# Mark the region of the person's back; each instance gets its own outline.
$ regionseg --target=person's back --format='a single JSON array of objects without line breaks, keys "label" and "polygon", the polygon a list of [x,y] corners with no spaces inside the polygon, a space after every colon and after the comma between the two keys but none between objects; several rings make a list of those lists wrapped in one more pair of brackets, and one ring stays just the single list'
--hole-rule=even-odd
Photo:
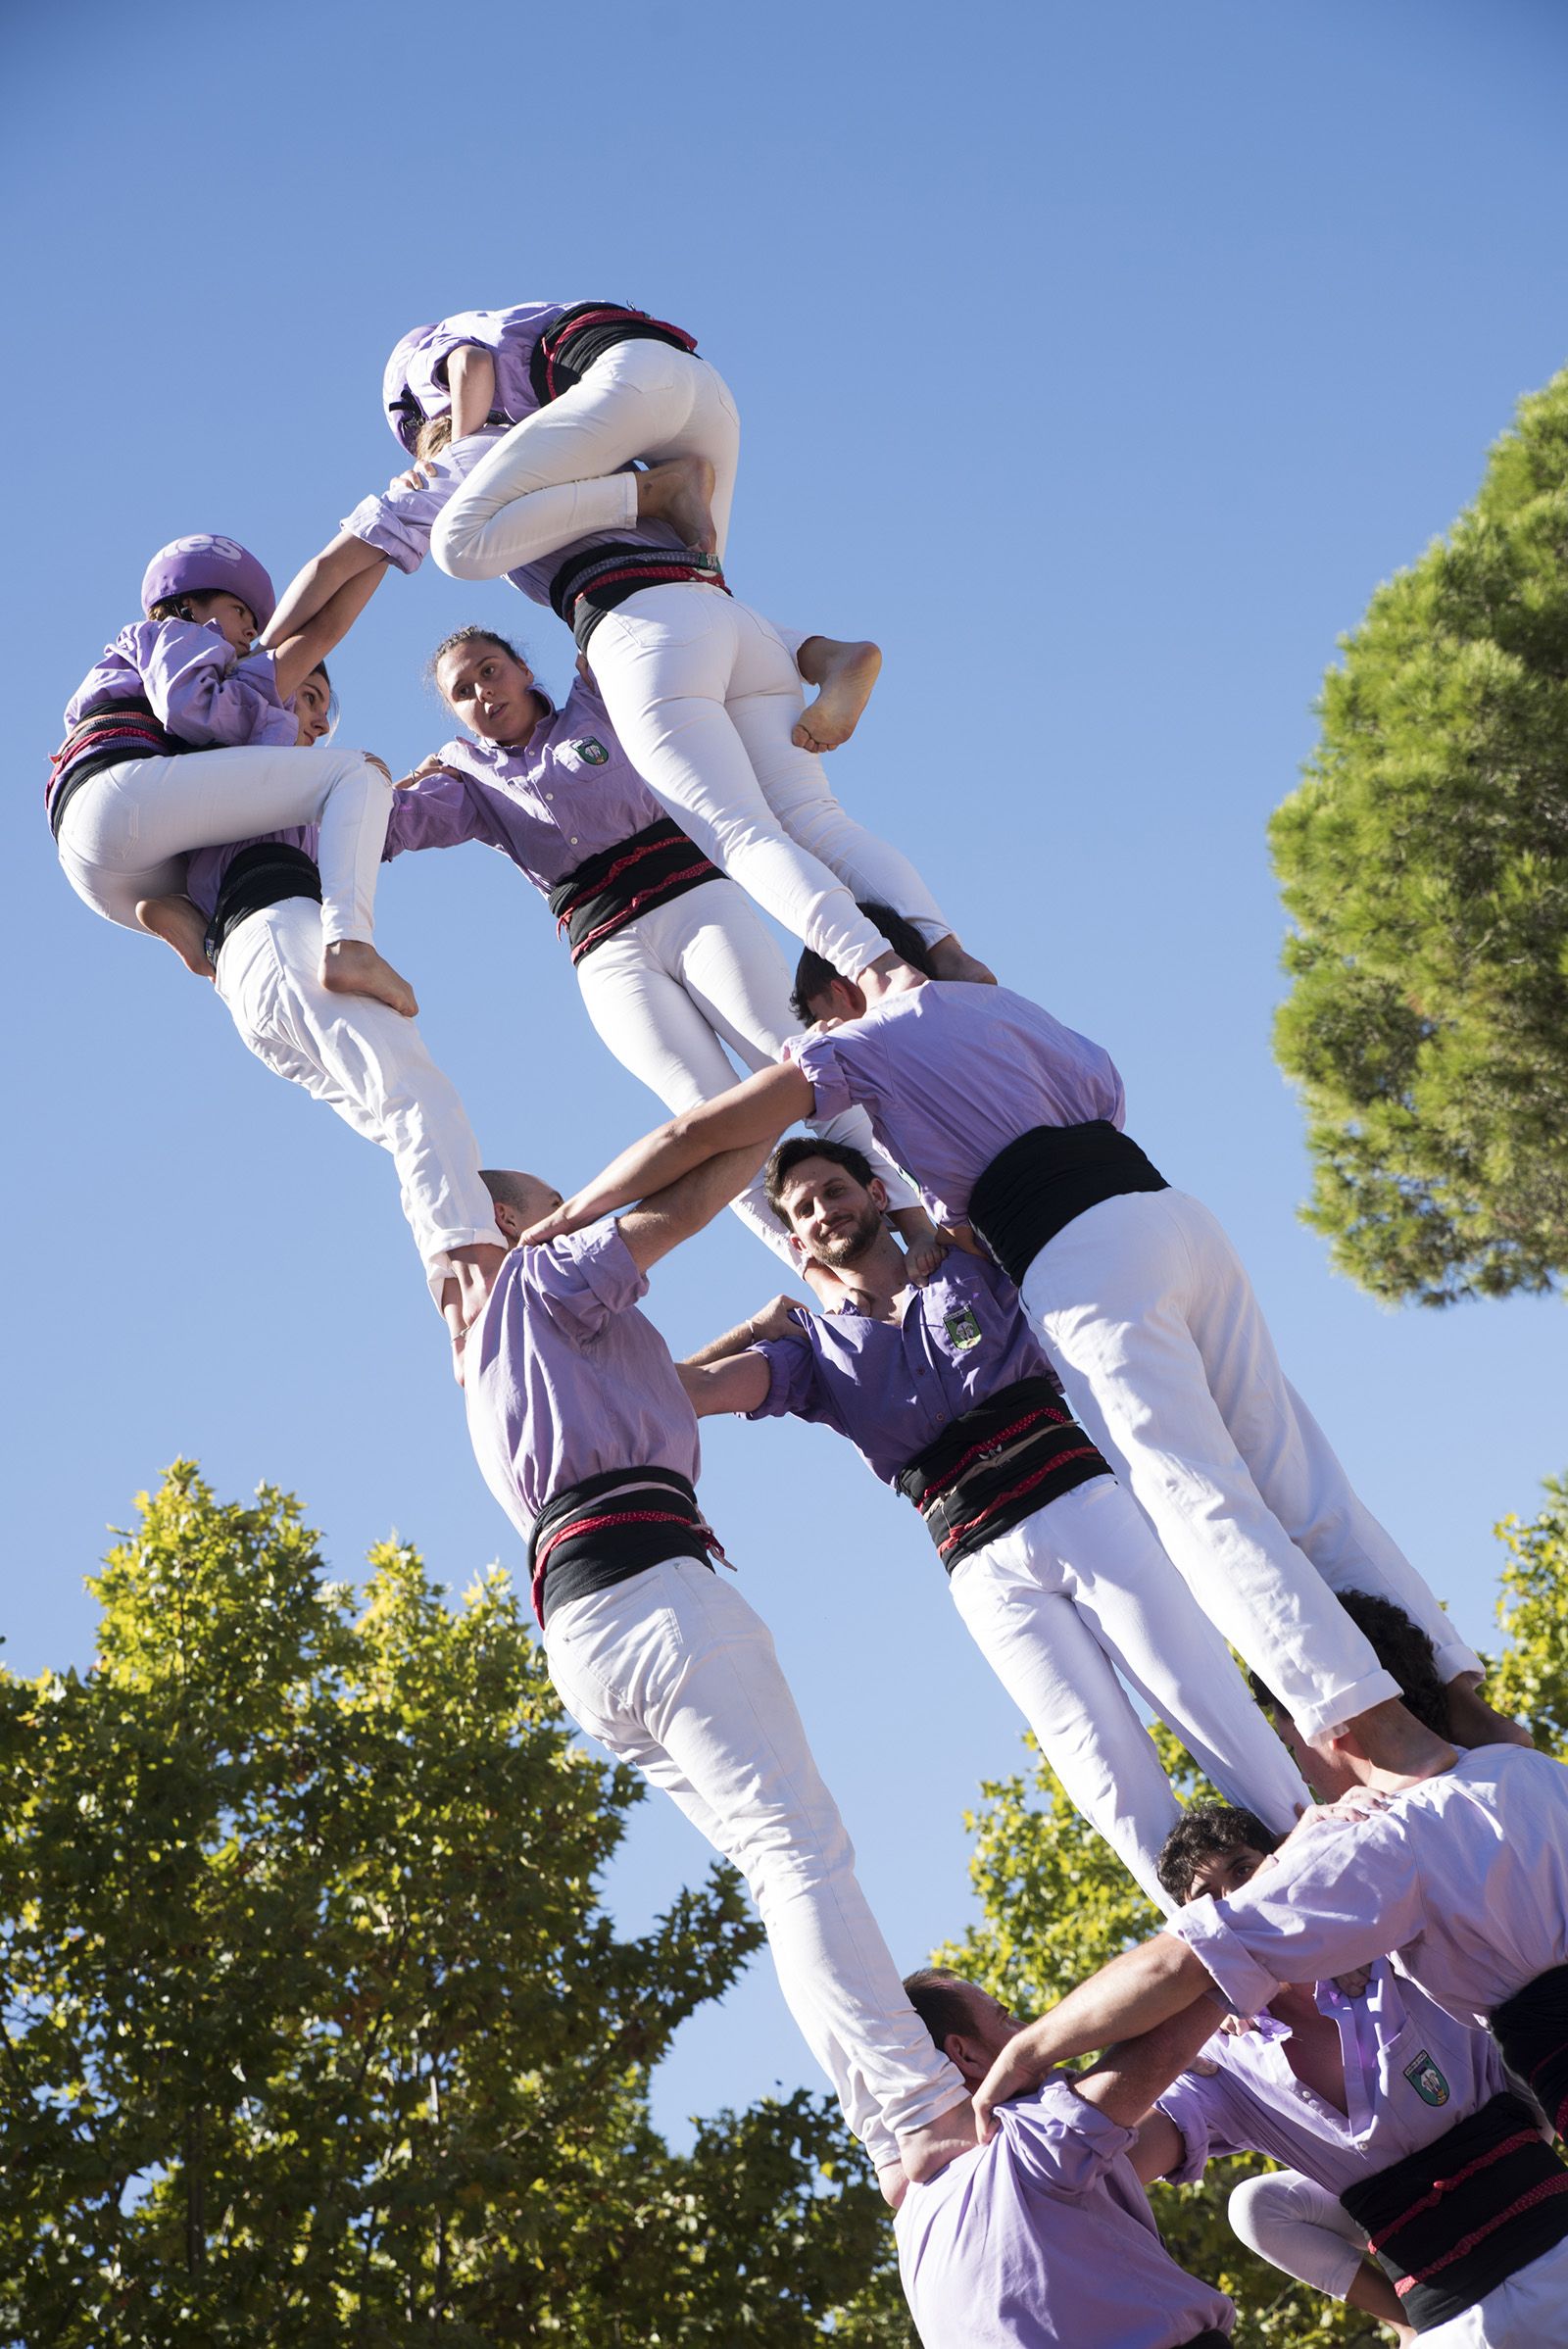
[{"label": "person's back", "polygon": [[1165,2251],[1141,2185],[1126,2156],[1137,2132],[1119,2126],[1058,2077],[999,2113],[1000,2130],[989,2144],[954,2162],[928,2184],[910,2187],[895,2220],[902,2282],[926,2349],[1167,2349],[1228,2331],[1232,2306],[1224,2294],[1187,2275]]}]

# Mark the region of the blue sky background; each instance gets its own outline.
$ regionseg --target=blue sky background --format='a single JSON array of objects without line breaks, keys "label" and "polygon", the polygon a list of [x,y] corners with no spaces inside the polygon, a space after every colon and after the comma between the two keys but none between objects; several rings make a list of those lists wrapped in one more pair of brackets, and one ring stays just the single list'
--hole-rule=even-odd
[{"label": "blue sky background", "polygon": [[[284,1],[260,15],[31,11],[10,29],[13,110],[5,155],[17,238],[6,640],[14,649],[12,895],[3,940],[14,1141],[0,1163],[10,1243],[8,1663],[22,1673],[87,1660],[94,1617],[80,1579],[169,1459],[190,1452],[225,1496],[269,1479],[298,1490],[339,1575],[394,1526],[454,1585],[519,1549],[474,1469],[387,1162],[243,1052],[221,1006],[161,949],[90,918],[55,869],[39,793],[65,698],[134,604],[147,555],[190,529],[236,533],[284,580],[396,459],[376,399],[384,353],[408,325],[466,306],[608,294],[687,323],[738,392],[746,436],[729,571],[743,595],[791,624],[880,639],[888,663],[869,721],[832,767],[845,800],[922,861],[956,923],[1009,981],[1111,1047],[1126,1075],[1130,1130],[1226,1221],[1252,1272],[1288,1365],[1362,1487],[1474,1639],[1489,1636],[1496,1557],[1489,1528],[1566,1462],[1563,1310],[1548,1300],[1387,1314],[1335,1276],[1295,1211],[1308,1185],[1298,1112],[1268,1052],[1282,928],[1263,829],[1313,739],[1312,698],[1339,632],[1471,495],[1515,401],[1568,358],[1568,27],[1553,0],[1320,0],[1314,5],[753,6],[645,0],[461,19],[393,1],[321,10]],[[824,1430],[722,1423],[707,1441],[708,1509],[776,1636],[896,1954],[911,1965],[969,1915],[961,1814],[980,1779],[1019,1765],[1018,1723],[963,1638],[921,1528]],[[419,988],[428,1042],[462,1087],[486,1155],[576,1181],[656,1117],[657,1105],[596,1044],[545,910],[504,861],[474,851],[400,862],[381,890],[380,937]],[[406,768],[449,732],[421,672],[432,645],[470,617],[517,632],[552,687],[568,675],[566,633],[505,586],[463,587],[430,568],[387,583],[336,663],[348,739]],[[663,2123],[812,2077],[763,1964],[716,2011],[693,2020],[656,2086]],[[772,1261],[728,1219],[656,1275],[653,1310],[678,1350],[755,1308],[777,1287]],[[635,1931],[705,1859],[672,1808],[646,1804],[609,1889]]]}]

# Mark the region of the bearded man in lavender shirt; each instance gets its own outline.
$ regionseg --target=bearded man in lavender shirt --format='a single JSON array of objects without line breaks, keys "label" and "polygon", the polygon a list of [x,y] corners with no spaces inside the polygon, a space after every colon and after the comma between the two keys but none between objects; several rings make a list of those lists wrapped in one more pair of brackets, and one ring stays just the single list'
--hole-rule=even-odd
[{"label": "bearded man in lavender shirt", "polygon": [[804,1269],[824,1299],[819,1317],[778,1298],[766,1317],[725,1335],[678,1367],[699,1417],[722,1410],[821,1421],[851,1441],[877,1475],[916,1504],[947,1570],[957,1610],[1075,1801],[1158,1906],[1166,1905],[1157,1868],[1159,1849],[1181,1813],[1154,1747],[1117,1675],[1118,1665],[1208,1775],[1288,1830],[1306,1801],[1306,1788],[1247,1696],[1228,1651],[1161,1552],[1145,1519],[1071,1415],[1006,1277],[984,1258],[954,1248],[920,1287],[887,1224],[885,1187],[855,1149],[801,1137],[785,1143],[767,1165],[764,1192],[807,1259]]},{"label": "bearded man in lavender shirt", "polygon": [[[1370,1588],[1415,1614],[1434,1639],[1462,1736],[1519,1735],[1475,1694],[1483,1670],[1415,1571],[1356,1495],[1321,1431],[1284,1377],[1248,1277],[1216,1221],[1197,1200],[1171,1189],[1123,1131],[1122,1082],[1107,1052],[1009,990],[933,981],[877,1004],[808,951],[797,979],[797,1008],[819,1024],[776,1068],[675,1119],[623,1153],[543,1227],[564,1232],[673,1178],[716,1150],[774,1139],[793,1120],[861,1102],[884,1149],[915,1177],[938,1223],[974,1226],[1020,1292],[1025,1310],[1092,1439],[1120,1466],[1166,1551],[1216,1627],[1314,1732],[1353,1721],[1368,1752],[1397,1759],[1406,1725],[1396,1683],[1331,1594],[1342,1587]],[[921,944],[887,906],[872,906],[914,959]]]},{"label": "bearded man in lavender shirt", "polygon": [[[543,1247],[514,1247],[465,1343],[464,1377],[470,1441],[490,1490],[529,1547],[532,1591],[554,1683],[568,1713],[618,1759],[637,1766],[745,1876],[763,1919],[783,1994],[877,2167],[889,2199],[973,2139],[972,2111],[957,2072],[930,2046],[860,1889],[846,1826],[818,1773],[765,1626],[707,1555],[717,1545],[698,1507],[699,1429],[662,1338],[638,1309],[650,1266],[710,1221],[757,1169],[761,1151],[728,1151],[628,1214]],[[537,1176],[487,1174],[501,1228],[513,1238],[560,1199]]]},{"label": "bearded man in lavender shirt", "polygon": [[[1072,2056],[1159,2025],[1216,1984],[1239,2013],[1258,2012],[1288,1983],[1338,1976],[1391,1953],[1397,1970],[1455,2021],[1490,2029],[1509,2069],[1534,2094],[1561,2135],[1568,2125],[1568,1770],[1545,1754],[1505,1744],[1465,1751],[1411,1710],[1398,1763],[1372,1760],[1351,1727],[1308,1736],[1287,1717],[1281,1727],[1322,1795],[1348,1798],[1354,1816],[1312,1816],[1289,1837],[1274,1867],[1220,1898],[1199,1902],[1148,1942],[1121,1955],[1017,2036],[993,2067],[976,2099],[982,2129],[991,2127],[996,2107]],[[1568,2173],[1552,2163],[1533,2131],[1487,2111],[1441,2142],[1439,2166],[1450,2183],[1440,2202],[1435,2180],[1400,2162],[1382,2175],[1368,2224],[1406,2303],[1436,2309],[1435,2293],[1465,2301],[1454,2318],[1431,2317],[1452,2342],[1483,2340],[1476,2312],[1500,2280],[1526,2294],[1531,2263],[1513,2276],[1506,2263],[1519,2243],[1510,2230],[1521,2218],[1550,2223],[1568,2203]],[[1389,1667],[1405,1673],[1413,1694],[1437,1676],[1419,1630],[1393,1610],[1362,1611],[1362,1621]],[[1539,2305],[1509,2310],[1546,2343],[1568,2339],[1568,2304],[1554,2288],[1549,2324]],[[1434,2241],[1431,2213],[1437,2208],[1443,2230]]]},{"label": "bearded man in lavender shirt", "polygon": [[[901,2279],[925,2349],[1218,2349],[1228,2337],[1235,2311],[1226,2295],[1188,2275],[1165,2251],[1135,2165],[1141,2121],[1213,2030],[1220,2008],[1207,1998],[1134,2044],[1113,2049],[1087,2073],[1054,2076],[1000,2112],[997,2133],[987,2145],[959,2154],[927,2180],[910,2185],[894,2220]],[[905,1985],[937,2045],[973,2086],[1016,2029],[1016,2018],[979,1987],[941,1970],[921,1969]]]},{"label": "bearded man in lavender shirt", "polygon": [[[1540,2111],[1512,2092],[1493,2035],[1452,2018],[1384,1959],[1340,1979],[1285,1985],[1243,2034],[1218,2033],[1142,2128],[1135,2163],[1141,2177],[1195,2182],[1211,2158],[1257,2150],[1286,2167],[1245,2179],[1230,2195],[1229,2218],[1241,2240],[1281,2269],[1394,2325],[1402,2340],[1535,2349],[1568,2329],[1568,2172],[1540,2133]],[[1212,1804],[1191,1806],[1159,1858],[1165,1886],[1182,1903],[1228,1897],[1273,1866],[1277,1840],[1251,1814]],[[1475,2160],[1481,2133],[1515,2139],[1510,2186],[1495,2208],[1513,2215],[1468,2227],[1453,2183]],[[1420,2276],[1421,2258],[1388,2214],[1431,2199],[1441,2233]],[[1446,1717],[1441,1690],[1427,1674],[1411,1702],[1441,1735]],[[1370,2228],[1388,2266],[1365,2256]],[[1467,2234],[1476,2238],[1460,2260],[1452,2252]]]}]

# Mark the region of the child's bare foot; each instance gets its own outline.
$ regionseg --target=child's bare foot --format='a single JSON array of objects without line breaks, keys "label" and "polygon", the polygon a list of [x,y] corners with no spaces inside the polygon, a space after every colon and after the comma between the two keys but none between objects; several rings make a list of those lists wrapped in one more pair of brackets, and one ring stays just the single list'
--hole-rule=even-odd
[{"label": "child's bare foot", "polygon": [[327,991],[366,996],[382,1002],[407,1018],[415,1016],[418,1007],[412,987],[378,953],[371,944],[365,941],[338,941],[328,944],[323,954],[320,981]]},{"label": "child's bare foot", "polygon": [[869,1004],[919,987],[926,983],[924,975],[903,960],[890,950],[859,974],[857,983]]},{"label": "child's bare foot", "polygon": [[637,507],[639,518],[656,516],[669,523],[687,547],[709,555],[716,553],[716,533],[711,513],[711,501],[716,479],[713,465],[704,458],[688,457],[658,465],[637,476]]},{"label": "child's bare foot", "polygon": [[808,640],[816,651],[810,673],[820,688],[792,732],[792,740],[797,747],[820,755],[838,748],[852,736],[879,676],[882,661],[879,647],[870,641],[849,642],[818,638]]},{"label": "child's bare foot", "polygon": [[192,973],[212,980],[216,968],[207,954],[205,944],[206,923],[196,906],[183,895],[173,895],[137,902],[136,918],[145,930],[169,944]]},{"label": "child's bare foot", "polygon": [[997,985],[996,975],[989,967],[965,952],[956,936],[950,935],[927,948],[934,975],[941,980]]}]

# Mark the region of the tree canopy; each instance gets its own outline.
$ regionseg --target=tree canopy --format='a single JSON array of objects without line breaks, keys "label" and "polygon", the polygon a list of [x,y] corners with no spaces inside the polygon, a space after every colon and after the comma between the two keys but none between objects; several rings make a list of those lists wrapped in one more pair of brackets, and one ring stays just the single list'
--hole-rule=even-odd
[{"label": "tree canopy", "polygon": [[1276,1020],[1276,1056],[1302,1091],[1315,1177],[1306,1220],[1331,1237],[1336,1263],[1379,1297],[1436,1302],[1554,1286],[1568,1265],[1568,369],[1520,406],[1515,427],[1494,447],[1481,490],[1447,536],[1378,591],[1322,689],[1320,738],[1299,787],[1274,814],[1270,841],[1294,931],[1284,953],[1293,987]]},{"label": "tree canopy", "polygon": [[515,1593],[494,1569],[451,1609],[406,1544],[379,1545],[364,1594],[327,1581],[296,1502],[265,1488],[252,1507],[225,1505],[182,1463],[117,1545],[93,1587],[104,1610],[91,1671],[0,1681],[0,2340],[79,2349],[166,2349],[172,2344],[516,2343],[804,2343],[867,2275],[882,2243],[881,2202],[828,2104],[808,2094],[703,2121],[690,2156],[674,2156],[648,2122],[647,2080],[684,2017],[725,1989],[762,1938],[736,1875],[718,1864],[642,1937],[618,1937],[595,1891],[642,1781],[595,1760],[569,1736]]}]

